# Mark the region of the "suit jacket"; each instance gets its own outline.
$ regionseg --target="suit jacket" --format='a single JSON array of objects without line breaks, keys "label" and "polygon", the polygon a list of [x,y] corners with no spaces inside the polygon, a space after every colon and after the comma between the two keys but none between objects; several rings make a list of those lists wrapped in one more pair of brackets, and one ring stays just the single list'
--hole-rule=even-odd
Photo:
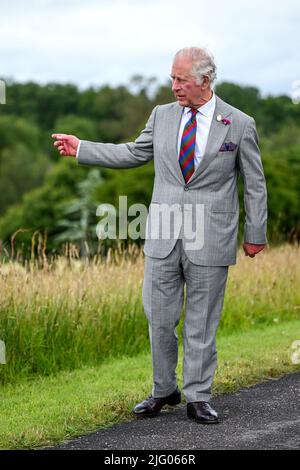
[{"label": "suit jacket", "polygon": [[[258,245],[266,243],[267,199],[265,179],[259,149],[255,122],[253,118],[216,97],[216,106],[209,134],[205,153],[202,160],[187,184],[185,183],[179,163],[177,148],[178,133],[183,109],[177,102],[165,105],[155,106],[145,128],[134,142],[123,144],[107,144],[82,141],[78,156],[78,164],[97,165],[110,168],[127,168],[141,166],[154,158],[155,176],[154,185],[148,220],[153,221],[150,214],[155,212],[157,218],[157,208],[163,205],[174,205],[187,213],[198,205],[203,208],[203,224],[196,230],[202,230],[203,246],[193,248],[185,233],[183,221],[180,235],[188,257],[194,264],[210,266],[223,266],[236,264],[239,206],[237,184],[239,173],[242,177],[244,184],[244,203],[246,216],[244,232],[244,241]],[[171,231],[171,236],[166,239],[160,235],[158,239],[146,238],[144,249],[146,255],[158,258],[164,258],[171,252],[179,236]],[[193,223],[196,221],[193,212]]]}]

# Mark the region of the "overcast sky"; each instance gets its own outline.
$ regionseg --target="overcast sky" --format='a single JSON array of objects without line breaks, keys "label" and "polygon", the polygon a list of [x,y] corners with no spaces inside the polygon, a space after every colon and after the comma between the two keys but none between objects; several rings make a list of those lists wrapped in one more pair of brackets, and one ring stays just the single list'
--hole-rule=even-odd
[{"label": "overcast sky", "polygon": [[214,54],[218,68],[218,81],[229,81],[258,87],[264,94],[291,94],[293,81],[300,80],[300,0],[252,0],[247,2],[239,0],[74,0],[0,0],[0,77],[22,81],[33,80],[40,83],[55,82],[71,82],[85,88],[91,85],[100,86],[104,84],[127,84],[131,76],[138,73],[147,77],[156,76],[162,84],[168,79],[173,55],[180,48],[193,45],[206,47]]}]

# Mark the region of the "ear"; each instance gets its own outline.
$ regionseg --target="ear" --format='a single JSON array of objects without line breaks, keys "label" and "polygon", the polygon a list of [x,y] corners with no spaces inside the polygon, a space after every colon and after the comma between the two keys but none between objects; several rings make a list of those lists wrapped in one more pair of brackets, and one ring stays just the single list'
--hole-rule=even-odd
[{"label": "ear", "polygon": [[202,90],[207,90],[209,88],[210,84],[210,82],[208,76],[204,76],[203,79],[201,86]]}]

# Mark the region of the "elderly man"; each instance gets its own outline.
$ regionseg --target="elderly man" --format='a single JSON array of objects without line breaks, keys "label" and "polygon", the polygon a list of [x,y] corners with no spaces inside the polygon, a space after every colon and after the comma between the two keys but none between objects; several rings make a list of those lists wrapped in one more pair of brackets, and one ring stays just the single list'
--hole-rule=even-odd
[{"label": "elderly man", "polygon": [[[212,384],[217,361],[216,334],[221,314],[229,265],[236,264],[237,238],[239,211],[237,186],[238,174],[242,176],[244,183],[244,203],[246,215],[243,247],[246,255],[253,257],[265,247],[266,239],[267,201],[265,180],[260,155],[254,119],[221,100],[211,88],[216,75],[216,68],[213,57],[204,49],[192,47],[180,50],[175,56],[171,70],[172,88],[177,102],[155,107],[142,133],[133,143],[115,145],[80,141],[74,135],[54,134],[55,144],[62,156],[77,156],[79,164],[118,168],[138,167],[154,159],[155,178],[149,218],[153,222],[152,213],[163,205],[178,207],[185,215],[200,207],[202,211],[201,227],[196,227],[196,235],[202,234],[202,242],[193,244],[186,234],[184,217],[178,235],[166,237],[160,231],[158,237],[147,237],[144,249],[146,255],[143,290],[143,304],[148,319],[153,365],[153,385],[152,394],[134,408],[133,413],[138,417],[155,417],[165,405],[174,406],[181,402],[181,394],[177,384],[176,373],[178,350],[176,330],[184,300],[184,287],[186,291],[184,329],[183,333],[184,347],[183,390],[187,403],[187,416],[199,423],[210,424],[219,422],[217,413],[210,405]],[[192,217],[193,224],[195,220],[195,213]]]}]

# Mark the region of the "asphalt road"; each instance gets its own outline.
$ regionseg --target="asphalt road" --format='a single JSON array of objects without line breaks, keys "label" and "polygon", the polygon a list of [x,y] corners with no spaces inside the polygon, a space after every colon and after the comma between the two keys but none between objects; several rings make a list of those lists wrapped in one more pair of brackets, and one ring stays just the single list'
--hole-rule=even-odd
[{"label": "asphalt road", "polygon": [[202,425],[190,420],[186,417],[186,406],[182,405],[162,412],[159,417],[144,419],[137,419],[100,430],[52,448],[56,450],[93,449],[111,450],[134,449],[158,450],[233,449],[300,449],[300,371],[277,379],[270,379],[259,384],[232,394],[219,395],[211,401],[212,406],[218,411],[221,422],[217,425]]}]

